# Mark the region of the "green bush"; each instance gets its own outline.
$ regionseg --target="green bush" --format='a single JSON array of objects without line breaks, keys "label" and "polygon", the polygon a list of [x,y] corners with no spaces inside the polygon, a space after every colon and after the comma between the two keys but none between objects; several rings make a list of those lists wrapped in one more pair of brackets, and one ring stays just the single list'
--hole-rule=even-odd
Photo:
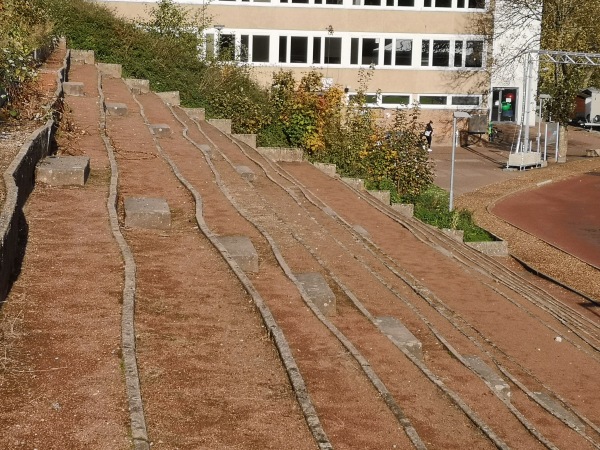
[{"label": "green bush", "polygon": [[53,38],[52,29],[49,19],[44,10],[31,0],[5,0],[0,2],[0,106],[10,105],[10,112],[12,116],[17,116],[21,105],[25,102],[29,91],[34,91],[35,87],[32,83],[37,76],[37,62],[33,57],[33,50],[50,44]]},{"label": "green bush", "polygon": [[459,210],[449,211],[449,193],[434,185],[430,185],[425,191],[418,195],[414,196],[407,196],[402,199],[404,203],[414,203],[414,217],[428,224],[441,229],[445,228],[449,229],[464,230],[464,239],[466,242],[485,241],[495,241],[494,237],[474,223],[471,212],[466,210]]}]

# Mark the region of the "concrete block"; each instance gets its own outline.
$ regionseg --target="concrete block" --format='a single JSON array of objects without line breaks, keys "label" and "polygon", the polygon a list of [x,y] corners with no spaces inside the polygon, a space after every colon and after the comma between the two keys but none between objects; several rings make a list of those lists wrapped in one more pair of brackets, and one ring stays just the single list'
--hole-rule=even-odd
[{"label": "concrete block", "polygon": [[63,91],[65,96],[83,96],[84,94],[84,83],[80,82],[64,82],[62,83]]},{"label": "concrete block", "polygon": [[102,75],[114,78],[122,78],[122,64],[97,63],[98,70]]},{"label": "concrete block", "polygon": [[258,147],[257,150],[260,154],[269,159],[276,162],[299,162],[303,161],[303,150],[298,148],[269,147]]},{"label": "concrete block", "polygon": [[506,241],[498,240],[499,241],[483,242],[466,242],[465,244],[474,249],[486,255],[491,256],[505,257],[509,255],[508,245]]},{"label": "concrete block", "polygon": [[355,189],[360,191],[365,190],[364,185],[364,181],[361,179],[356,178],[342,177],[342,181]]},{"label": "concrete block", "polygon": [[255,134],[233,134],[232,136],[238,140],[245,143],[246,144],[255,149],[256,149],[256,141],[257,135]]},{"label": "concrete block", "polygon": [[335,295],[329,287],[324,277],[319,273],[303,273],[294,275],[307,293],[309,300],[313,302],[322,313],[327,316],[332,316],[336,314],[336,300]]},{"label": "concrete block", "polygon": [[400,321],[393,317],[379,317],[374,320],[381,331],[381,332],[387,336],[397,347],[405,349],[418,359],[422,360],[422,344]]},{"label": "concrete block", "polygon": [[70,49],[70,60],[72,64],[95,64],[95,54],[93,50],[84,50]]},{"label": "concrete block", "polygon": [[226,249],[229,254],[243,271],[247,273],[257,273],[259,269],[258,255],[250,239],[245,236],[221,236],[217,238]]},{"label": "concrete block", "polygon": [[124,103],[105,103],[105,110],[107,115],[116,116],[126,116],[128,112],[128,108],[126,104]]},{"label": "concrete block", "polygon": [[150,87],[149,80],[145,79],[139,79],[127,78],[123,80],[130,90],[135,94],[144,94],[150,92]]},{"label": "concrete block", "polygon": [[337,213],[331,208],[329,207],[324,207],[323,210],[323,212],[333,218],[334,218],[338,217]]},{"label": "concrete block", "polygon": [[84,186],[89,175],[90,169],[90,158],[83,156],[50,156],[40,161],[36,168],[36,181],[54,186],[67,186],[71,185]]},{"label": "concrete block", "polygon": [[408,217],[413,217],[414,213],[414,204],[409,204],[395,203],[391,205],[393,209],[399,213],[403,216]]},{"label": "concrete block", "polygon": [[584,431],[585,427],[584,423],[575,415],[562,406],[560,402],[544,392],[532,392],[537,401],[545,408],[550,411],[556,416],[571,426],[581,431]]},{"label": "concrete block", "polygon": [[390,191],[384,190],[368,190],[367,192],[372,196],[374,197],[383,203],[387,205],[390,205],[391,199]]},{"label": "concrete block", "polygon": [[158,96],[162,99],[163,102],[169,105],[175,106],[179,106],[180,104],[180,96],[179,91],[169,91],[165,92],[159,92],[155,94]]},{"label": "concrete block", "polygon": [[331,177],[335,177],[337,172],[336,171],[336,165],[334,164],[328,164],[316,162],[312,164],[315,166],[315,167]]},{"label": "concrete block", "polygon": [[586,156],[589,157],[596,157],[600,156],[600,149],[586,149]]},{"label": "concrete block", "polygon": [[504,380],[482,360],[476,356],[465,356],[464,358],[470,368],[482,378],[488,385],[492,387],[497,394],[506,401],[510,401],[510,385]]},{"label": "concrete block", "polygon": [[460,230],[444,228],[442,231],[444,234],[459,242],[463,242],[464,238],[464,230]]},{"label": "concrete block", "polygon": [[250,182],[254,182],[256,180],[256,176],[254,172],[249,167],[242,165],[238,165],[240,166],[236,166],[236,171],[246,180]]},{"label": "concrete block", "polygon": [[125,226],[135,228],[155,229],[166,230],[170,228],[171,224],[171,215],[169,207],[165,199],[144,197],[129,197],[124,199],[125,219]]},{"label": "concrete block", "polygon": [[210,159],[214,161],[218,161],[222,160],[222,158],[221,154],[218,149],[214,149],[209,145],[205,144],[201,144],[199,147],[208,157]]},{"label": "concrete block", "polygon": [[359,225],[355,225],[354,224],[353,229],[362,236],[366,238],[370,238],[370,235],[368,231],[361,226]]},{"label": "concrete block", "polygon": [[182,108],[186,113],[188,116],[194,120],[199,120],[197,121],[205,120],[205,109],[203,108]]},{"label": "concrete block", "polygon": [[232,124],[231,119],[208,119],[207,122],[222,132],[226,134],[231,134]]},{"label": "concrete block", "polygon": [[171,134],[171,130],[168,124],[152,124],[151,123],[150,128],[155,136],[160,137],[169,137]]}]

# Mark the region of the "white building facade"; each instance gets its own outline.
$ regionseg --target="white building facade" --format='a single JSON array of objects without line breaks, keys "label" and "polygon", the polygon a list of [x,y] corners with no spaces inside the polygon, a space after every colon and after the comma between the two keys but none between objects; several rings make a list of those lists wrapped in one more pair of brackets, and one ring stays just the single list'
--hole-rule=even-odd
[{"label": "white building facade", "polygon": [[[358,88],[361,69],[371,73],[366,89],[370,106],[390,110],[418,103],[427,119],[449,121],[456,110],[487,114],[495,120],[509,119],[501,114],[494,117],[494,95],[502,96],[491,82],[488,60],[493,51],[485,37],[467,32],[474,29],[473,22],[490,13],[488,0],[211,0],[208,4],[201,0],[174,1],[191,10],[204,7],[213,25],[206,30],[206,52],[214,54],[224,50],[235,51],[236,57],[252,66],[259,81],[268,84],[275,70],[291,70],[298,79],[313,68],[323,74],[325,84],[337,84],[352,94]],[[101,0],[119,15],[131,19],[143,17],[154,2]],[[522,80],[516,70],[513,80],[498,80],[499,86],[505,88],[515,106],[520,101]]]}]

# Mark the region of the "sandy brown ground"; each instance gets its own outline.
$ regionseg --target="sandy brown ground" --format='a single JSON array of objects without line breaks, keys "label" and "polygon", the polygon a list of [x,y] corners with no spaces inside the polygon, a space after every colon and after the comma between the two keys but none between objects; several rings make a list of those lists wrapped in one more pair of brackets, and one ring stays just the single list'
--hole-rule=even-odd
[{"label": "sandy brown ground", "polygon": [[[149,123],[169,123],[174,135],[160,141],[160,147],[202,195],[205,222],[219,235],[240,234],[250,236],[260,256],[260,271],[250,276],[284,332],[323,425],[335,448],[411,448],[405,432],[349,351],[311,311],[278,263],[264,233],[273,237],[293,273],[322,272],[335,287],[339,312],[327,322],[342,332],[365,358],[409,418],[428,448],[493,448],[493,444],[406,356],[384,336],[350,298],[353,292],[373,317],[397,317],[421,339],[425,364],[441,382],[465,399],[511,448],[543,448],[476,376],[457,361],[431,330],[441,333],[460,355],[478,355],[489,363],[500,362],[533,389],[555,391],[593,421],[598,419],[597,360],[569,345],[557,345],[556,334],[568,336],[569,330],[504,286],[490,287],[489,278],[444,256],[357,197],[355,193],[307,164],[287,165],[286,169],[351,225],[361,225],[390,259],[385,263],[408,273],[437,299],[427,304],[341,223],[307,200],[290,200],[300,192],[282,173],[244,155],[227,137],[205,124],[193,136],[197,143],[220,149],[211,161],[226,182],[227,194],[220,190],[202,152],[181,137],[181,125],[153,94],[138,98]],[[125,118],[108,118],[108,131],[120,166],[119,196],[166,197],[173,213],[170,230],[154,231],[121,228],[137,260],[137,347],[143,398],[150,437],[155,448],[316,448],[274,348],[251,299],[195,222],[192,197],[177,181],[139,115],[140,108],[120,80],[104,79],[103,88],[108,101],[126,102],[131,113]],[[85,188],[37,187],[26,208],[29,236],[22,272],[3,308],[5,347],[4,370],[1,374],[0,448],[128,448],[128,416],[120,363],[120,300],[122,292],[122,260],[109,230],[106,206],[108,176],[106,151],[97,133],[98,113],[95,67],[75,66],[72,79],[85,81],[86,97],[68,100],[77,137],[70,135],[62,148],[92,157],[92,177]],[[512,400],[558,448],[593,448],[554,418],[537,410],[516,388]],[[499,189],[481,188],[471,196],[486,206],[508,191],[535,185],[541,174],[563,177],[578,170],[575,163],[527,173]],[[252,185],[236,175],[235,166],[243,163],[260,176]],[[493,217],[484,207],[476,209],[477,217],[490,231]],[[545,284],[566,302],[572,294]],[[517,233],[510,250],[521,252]],[[504,231],[505,223],[495,218],[494,225]],[[441,309],[452,313],[451,321],[440,314]],[[592,310],[580,312],[597,321]],[[286,194],[273,180],[289,188]],[[568,341],[584,346],[575,336]]]}]

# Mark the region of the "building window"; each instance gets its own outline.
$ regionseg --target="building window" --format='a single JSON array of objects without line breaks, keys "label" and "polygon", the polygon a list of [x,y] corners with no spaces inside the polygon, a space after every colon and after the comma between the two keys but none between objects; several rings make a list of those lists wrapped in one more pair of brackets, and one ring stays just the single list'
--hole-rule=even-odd
[{"label": "building window", "polygon": [[412,40],[402,39],[396,39],[395,60],[395,65],[409,66],[412,65]]},{"label": "building window", "polygon": [[447,96],[437,95],[420,95],[419,98],[419,103],[422,105],[446,105],[447,103]]},{"label": "building window", "polygon": [[455,43],[454,58],[454,67],[462,67],[463,49],[463,41],[456,41]]},{"label": "building window", "polygon": [[[483,49],[484,45],[483,40],[452,40],[432,40],[426,39],[422,41],[421,66],[468,68],[479,68],[483,67]],[[431,54],[431,60],[428,59]]]},{"label": "building window", "polygon": [[472,9],[485,9],[485,0],[469,0],[468,3],[468,7]]},{"label": "building window", "polygon": [[326,64],[341,64],[342,42],[342,38],[329,37],[325,37],[324,62]]},{"label": "building window", "polygon": [[384,59],[383,64],[387,66],[393,65],[400,66],[408,66],[412,65],[412,40],[404,39],[384,39]]},{"label": "building window", "polygon": [[466,41],[465,62],[465,67],[472,67],[470,68],[478,67],[482,67],[483,51],[483,41]]},{"label": "building window", "polygon": [[485,9],[485,0],[457,0],[457,8],[482,9]]},{"label": "building window", "polygon": [[365,38],[362,41],[362,53],[361,64],[366,65],[374,65],[378,64],[379,52],[379,39]]},{"label": "building window", "polygon": [[308,39],[307,37],[298,37],[292,36],[290,44],[290,63],[307,63]]},{"label": "building window", "polygon": [[270,38],[271,37],[267,36],[256,35],[252,37],[252,62],[262,62],[267,63],[269,62],[270,42]]},{"label": "building window", "polygon": [[287,36],[280,36],[279,39],[279,63],[283,63],[287,62]]},{"label": "building window", "polygon": [[421,61],[421,65],[424,66],[429,66],[429,57],[430,51],[429,46],[431,41],[427,39],[422,41]]},{"label": "building window", "polygon": [[481,101],[480,96],[460,96],[454,95],[456,96],[452,96],[451,103],[454,106],[479,106]]},{"label": "building window", "polygon": [[352,38],[351,41],[350,62],[350,64],[358,64],[359,41],[359,38]]},{"label": "building window", "polygon": [[313,56],[312,63],[315,64],[319,64],[321,61],[321,38],[319,37],[314,37],[313,40]]},{"label": "building window", "polygon": [[392,94],[387,94],[389,95],[384,94],[383,96],[382,94],[382,104],[385,105],[409,105],[410,103],[410,96],[408,95]]},{"label": "building window", "polygon": [[248,60],[249,44],[249,35],[241,35],[240,40],[240,52],[239,57],[240,61],[245,62],[249,61]]},{"label": "building window", "polygon": [[235,56],[235,35],[231,34],[220,34],[218,41],[218,55],[220,59],[224,60],[233,61]]},{"label": "building window", "polygon": [[450,64],[449,58],[450,48],[450,41],[446,40],[433,40],[432,66],[438,67],[448,67]]}]

